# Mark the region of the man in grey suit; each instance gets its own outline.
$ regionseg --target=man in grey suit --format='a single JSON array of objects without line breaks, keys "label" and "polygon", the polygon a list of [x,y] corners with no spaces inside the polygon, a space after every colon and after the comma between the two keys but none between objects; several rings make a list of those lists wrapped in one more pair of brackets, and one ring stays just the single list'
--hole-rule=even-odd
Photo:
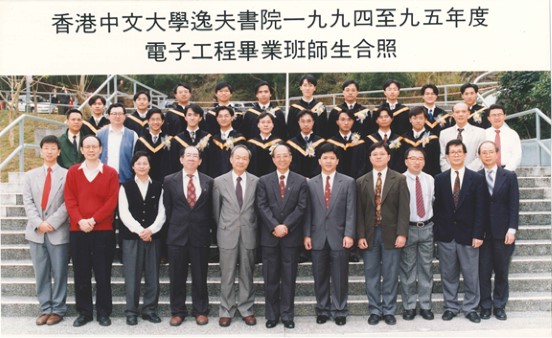
[{"label": "man in grey suit", "polygon": [[[356,197],[355,182],[352,178],[335,171],[339,162],[337,148],[332,144],[328,143],[321,146],[318,153],[322,173],[308,181],[309,205],[304,225],[304,245],[307,250],[312,250],[312,264],[315,287],[317,323],[323,325],[330,317],[334,318],[336,325],[346,325],[348,289],[348,272],[349,250],[354,245],[355,225]],[[331,280],[332,290],[330,290],[330,281]]]},{"label": "man in grey suit", "polygon": [[[219,312],[219,325],[223,327],[229,326],[237,308],[247,325],[256,325],[256,320],[253,310],[255,290],[253,280],[253,275],[255,263],[255,252],[257,236],[257,217],[255,209],[255,194],[258,178],[246,171],[252,155],[245,145],[237,145],[232,150],[230,157],[231,171],[216,178],[213,185],[213,211],[215,220],[217,224],[217,240],[220,256],[221,280],[221,300]],[[234,284],[239,262],[239,293],[236,305],[236,292]]]},{"label": "man in grey suit", "polygon": [[294,318],[294,302],[299,250],[303,242],[303,223],[308,201],[307,181],[303,176],[289,170],[292,159],[291,151],[287,145],[281,144],[273,149],[272,158],[277,170],[262,177],[259,180],[256,196],[256,203],[260,218],[259,227],[261,238],[265,300],[265,306],[266,328],[272,328],[276,326],[280,317],[285,327],[290,329],[295,327]]},{"label": "man in grey suit", "polygon": [[36,325],[54,325],[60,322],[66,313],[67,274],[69,249],[69,228],[68,215],[64,200],[64,187],[67,170],[57,165],[57,158],[60,154],[60,145],[56,136],[50,135],[43,138],[40,143],[43,165],[28,172],[24,175],[23,200],[26,214],[28,221],[25,232],[25,238],[29,241],[31,257],[36,279],[36,287],[41,313],[36,320]]}]

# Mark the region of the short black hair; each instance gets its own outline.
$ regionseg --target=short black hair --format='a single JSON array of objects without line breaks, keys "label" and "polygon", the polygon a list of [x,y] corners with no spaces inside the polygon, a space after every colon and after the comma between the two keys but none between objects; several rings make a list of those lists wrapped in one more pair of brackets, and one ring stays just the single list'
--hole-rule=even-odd
[{"label": "short black hair", "polygon": [[256,95],[260,87],[264,86],[268,86],[269,90],[271,94],[273,93],[273,89],[271,85],[267,81],[261,80],[255,86],[255,93]]},{"label": "short black hair", "polygon": [[374,122],[379,117],[382,111],[386,111],[392,120],[394,118],[393,113],[391,113],[389,109],[383,106],[380,106],[379,109],[378,109],[373,112],[373,116]]},{"label": "short black hair", "polygon": [[43,137],[40,142],[40,148],[42,148],[44,144],[56,144],[57,148],[60,149],[61,149],[60,143],[58,137],[57,137],[54,135],[48,135],[44,137]]},{"label": "short black hair", "polygon": [[229,111],[230,115],[233,116],[234,116],[235,112],[234,111],[230,106],[226,106],[222,105],[215,108],[216,117],[218,117],[220,111],[225,110]]},{"label": "short black hair", "polygon": [[388,80],[384,82],[383,86],[383,90],[384,90],[392,84],[394,84],[398,87],[399,91],[401,87],[399,82],[396,80],[392,79],[388,79]]},{"label": "short black hair", "polygon": [[100,138],[93,134],[89,134],[80,139],[82,140],[80,142],[80,146],[82,149],[84,141],[89,138],[93,138],[97,140],[99,144],[100,147],[102,147],[102,142]]},{"label": "short black hair", "polygon": [[459,139],[451,139],[446,145],[446,150],[445,154],[448,155],[449,155],[449,150],[451,146],[456,146],[461,145],[464,153],[467,153],[467,149],[465,144]]},{"label": "short black hair", "polygon": [[146,116],[146,120],[149,120],[153,115],[158,114],[160,115],[162,120],[164,121],[164,117],[165,118],[163,113],[160,109],[156,107],[152,107],[152,108],[148,110]]},{"label": "short black hair", "polygon": [[98,99],[104,104],[102,105],[106,105],[107,101],[106,100],[103,96],[99,95],[95,95],[91,97],[90,97],[88,101],[89,105],[91,105],[95,103]]},{"label": "short black hair", "polygon": [[310,83],[315,86],[317,86],[317,79],[312,75],[310,74],[306,74],[302,76],[299,81],[299,85],[302,85],[305,80],[309,83]]},{"label": "short black hair", "polygon": [[464,94],[465,90],[469,88],[473,88],[476,94],[477,92],[478,94],[478,89],[479,89],[477,85],[476,84],[468,83],[464,83],[460,88],[461,95],[462,94]]},{"label": "short black hair", "polygon": [[410,109],[408,114],[409,118],[422,114],[423,114],[426,119],[428,119],[428,116],[423,106],[415,106]]},{"label": "short black hair", "polygon": [[136,92],[134,96],[133,97],[133,101],[136,101],[139,97],[141,95],[145,95],[148,99],[148,101],[151,101],[151,96],[149,92],[147,91],[142,90],[137,92]]},{"label": "short black hair", "polygon": [[373,144],[369,147],[368,155],[371,156],[372,152],[377,149],[381,148],[385,148],[384,149],[389,156],[391,154],[390,149],[388,144],[382,141],[380,141]]},{"label": "short black hair", "polygon": [[350,119],[354,120],[355,118],[355,116],[353,112],[348,110],[342,110],[340,111],[339,111],[336,119],[339,120],[339,119],[342,114],[346,114]]},{"label": "short black hair", "polygon": [[418,147],[410,147],[405,151],[404,158],[405,159],[407,159],[409,156],[411,152],[416,151],[421,152],[425,160],[426,156],[426,153],[422,148]]},{"label": "short black hair", "polygon": [[327,143],[322,144],[318,150],[317,154],[317,158],[319,159],[321,158],[323,154],[331,152],[333,152],[339,160],[339,154],[338,149],[334,144],[326,142]]},{"label": "short black hair", "polygon": [[215,89],[215,93],[224,88],[228,88],[231,94],[233,91],[233,89],[230,83],[226,81],[221,81],[217,83]]},{"label": "short black hair", "polygon": [[310,110],[306,109],[301,111],[300,111],[297,116],[297,120],[299,121],[304,115],[310,115],[314,122],[315,118],[314,113]]},{"label": "short black hair", "polygon": [[115,108],[123,108],[123,110],[126,114],[126,109],[124,105],[121,103],[115,102],[117,103],[113,103],[108,107],[107,112],[108,116],[109,115],[112,109]]},{"label": "short black hair", "polygon": [[422,86],[420,91],[421,95],[425,95],[424,94],[427,88],[428,89],[432,89],[432,90],[437,96],[439,95],[439,91],[436,85],[432,84],[424,84],[426,85]]},{"label": "short black hair", "polygon": [[494,109],[498,109],[502,110],[502,111],[505,115],[506,113],[505,107],[501,104],[494,103],[496,104],[493,104],[487,108],[487,112],[490,113],[490,111]]},{"label": "short black hair", "polygon": [[188,105],[183,109],[185,110],[184,114],[186,115],[189,109],[190,110],[201,117],[203,117],[204,113],[204,110],[197,104],[193,103]]},{"label": "short black hair", "polygon": [[151,159],[149,155],[146,151],[137,151],[133,156],[131,160],[131,167],[133,167],[136,162],[137,162],[139,158],[144,157],[146,157],[148,160],[148,164],[149,162],[151,166]]},{"label": "short black hair", "polygon": [[70,114],[75,113],[77,113],[81,115],[82,118],[83,116],[83,115],[81,111],[75,108],[73,108],[69,109],[66,113],[66,118],[68,119],[70,115]]},{"label": "short black hair", "polygon": [[275,117],[271,114],[267,112],[262,112],[264,113],[261,113],[258,117],[257,121],[259,121],[264,118],[268,116],[271,120],[274,125],[275,121]]},{"label": "short black hair", "polygon": [[190,148],[194,148],[198,150],[199,158],[200,159],[202,159],[203,152],[200,149],[193,145],[189,145],[188,147],[182,147],[179,151],[179,157],[183,157],[186,151],[186,149]]},{"label": "short black hair", "polygon": [[358,92],[360,89],[359,84],[354,80],[348,80],[344,82],[343,82],[342,86],[342,90],[343,90],[347,87],[352,84],[355,85],[355,86]]},{"label": "short black hair", "polygon": [[188,89],[189,92],[192,93],[192,89],[190,85],[186,83],[179,82],[173,89],[173,94],[176,94],[178,87],[183,87],[187,89]]}]

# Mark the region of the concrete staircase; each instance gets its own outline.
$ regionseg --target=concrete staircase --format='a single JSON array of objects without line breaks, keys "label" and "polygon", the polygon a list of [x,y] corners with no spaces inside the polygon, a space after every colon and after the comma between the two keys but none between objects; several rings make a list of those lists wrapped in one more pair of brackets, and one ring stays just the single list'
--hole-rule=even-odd
[{"label": "concrete staircase", "polygon": [[[510,299],[507,310],[514,311],[550,311],[552,302],[551,207],[550,168],[531,167],[518,170],[521,195],[520,227],[510,271]],[[9,183],[0,183],[1,289],[1,309],[3,317],[24,316],[38,314],[34,275],[27,243],[24,238],[24,230],[26,221],[21,192],[22,173],[9,173]],[[302,263],[299,268],[299,276],[297,281],[296,314],[313,316],[315,303],[313,281],[310,263]],[[349,294],[349,310],[352,315],[364,315],[368,313],[362,263],[350,263]],[[114,262],[112,282],[114,300],[114,316],[123,316],[125,304],[124,295],[124,281],[122,277],[122,265]],[[218,311],[220,288],[220,269],[217,263],[210,263],[208,282],[211,305],[211,314],[216,315]],[[161,284],[160,315],[170,317],[168,293],[169,287],[168,266],[161,266]],[[442,312],[442,285],[438,269],[438,261],[434,259],[433,265],[435,282],[433,292],[434,310],[438,313]],[[256,309],[258,316],[264,313],[263,283],[260,264],[256,268],[255,283],[257,290]],[[70,266],[68,301],[70,307],[68,315],[75,315],[73,272]],[[188,294],[192,290],[188,284]]]}]

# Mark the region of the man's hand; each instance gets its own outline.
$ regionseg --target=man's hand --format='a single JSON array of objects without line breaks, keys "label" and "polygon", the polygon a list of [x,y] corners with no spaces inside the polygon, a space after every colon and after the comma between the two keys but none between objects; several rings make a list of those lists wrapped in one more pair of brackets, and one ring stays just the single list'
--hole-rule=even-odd
[{"label": "man's hand", "polygon": [[474,248],[478,248],[483,244],[483,240],[478,239],[474,238],[472,240],[472,247]]},{"label": "man's hand", "polygon": [[312,245],[311,238],[309,237],[305,237],[304,240],[304,245],[305,249],[310,251],[311,249],[312,251]]},{"label": "man's hand", "polygon": [[41,234],[50,232],[54,231],[53,225],[52,227],[48,222],[44,221],[43,222],[39,224],[37,228],[37,232]]},{"label": "man's hand", "polygon": [[345,236],[343,239],[343,247],[347,249],[351,248],[353,246],[354,242],[353,238],[348,236]]},{"label": "man's hand", "polygon": [[139,236],[143,241],[147,242],[152,241],[152,231],[148,228],[140,232]]},{"label": "man's hand", "polygon": [[279,238],[281,238],[285,237],[288,233],[288,229],[286,225],[284,224],[280,224],[275,227],[273,232],[271,233],[275,236]]},{"label": "man's hand", "polygon": [[91,232],[93,229],[93,224],[90,224],[90,219],[81,219],[78,223],[79,226],[81,230],[82,231],[86,233]]},{"label": "man's hand", "polygon": [[368,249],[368,245],[367,240],[366,238],[360,238],[358,242],[358,246],[359,248],[365,250],[363,249]]},{"label": "man's hand", "polygon": [[505,236],[505,242],[503,242],[507,245],[510,245],[514,243],[516,239],[515,234],[509,233],[507,232]]},{"label": "man's hand", "polygon": [[406,242],[406,237],[401,235],[400,235],[396,237],[395,248],[403,248],[405,246]]}]

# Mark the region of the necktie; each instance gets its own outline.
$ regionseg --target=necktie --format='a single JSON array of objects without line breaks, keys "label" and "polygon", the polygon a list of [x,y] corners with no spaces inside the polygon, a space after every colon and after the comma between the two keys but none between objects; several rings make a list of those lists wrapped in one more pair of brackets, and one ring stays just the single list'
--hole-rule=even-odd
[{"label": "necktie", "polygon": [[46,210],[51,189],[51,174],[52,168],[48,167],[50,168],[47,168],[47,173],[44,184],[42,197],[41,204],[42,210]]},{"label": "necktie", "polygon": [[186,175],[189,177],[189,181],[187,185],[187,200],[190,207],[191,208],[193,209],[196,203],[196,193],[195,186],[193,183],[193,175],[190,174]]},{"label": "necktie", "polygon": [[307,136],[304,137],[305,142],[308,142],[309,141],[309,137]]},{"label": "necktie", "polygon": [[280,178],[280,196],[282,201],[284,200],[285,188],[285,175],[281,175]]},{"label": "necktie", "polygon": [[330,176],[326,176],[326,183],[324,195],[325,205],[326,209],[330,208],[329,207],[330,198],[331,194],[330,180]]},{"label": "necktie", "polygon": [[153,135],[152,137],[152,141],[154,144],[157,143],[158,137],[158,135]]},{"label": "necktie", "polygon": [[428,109],[428,114],[430,122],[431,121],[433,121],[433,109]]},{"label": "necktie", "polygon": [[500,166],[501,166],[501,145],[500,130],[495,130],[495,139],[494,141],[496,145],[499,150],[497,154],[497,165]]},{"label": "necktie", "polygon": [[384,134],[383,142],[386,143],[388,143],[388,139],[387,134]]},{"label": "necktie", "polygon": [[376,182],[375,193],[375,226],[376,226],[380,225],[382,220],[381,211],[381,203],[382,185],[382,181],[381,177],[382,173],[378,171],[378,177]]},{"label": "necktie", "polygon": [[195,139],[196,135],[195,136],[195,131],[191,131],[190,133],[190,137],[192,141],[192,143],[195,143]]},{"label": "necktie", "polygon": [[79,158],[78,157],[79,151],[78,152],[77,136],[75,135],[73,135],[73,148],[75,156],[75,159]]},{"label": "necktie", "polygon": [[394,104],[389,104],[390,109],[393,110],[395,109],[396,105]]},{"label": "necktie", "polygon": [[463,140],[462,133],[464,130],[464,128],[458,128],[458,130],[457,139],[462,141]]},{"label": "necktie", "polygon": [[343,136],[343,138],[345,141],[346,143],[348,140],[348,136]]},{"label": "necktie", "polygon": [[486,179],[488,188],[490,195],[492,195],[494,186],[494,180],[492,174],[493,174],[493,170],[491,170],[487,172],[487,174]]},{"label": "necktie", "polygon": [[460,186],[459,171],[455,171],[456,175],[453,188],[453,199],[455,207],[455,209],[458,205],[460,190]]},{"label": "necktie", "polygon": [[354,106],[353,105],[349,105],[349,110],[352,110]]},{"label": "necktie", "polygon": [[423,198],[421,184],[418,176],[416,176],[416,203],[417,215],[421,218],[425,216],[425,210]]},{"label": "necktie", "polygon": [[237,177],[236,190],[236,195],[237,199],[240,209],[242,208],[243,202],[243,192],[241,184],[242,177]]}]

